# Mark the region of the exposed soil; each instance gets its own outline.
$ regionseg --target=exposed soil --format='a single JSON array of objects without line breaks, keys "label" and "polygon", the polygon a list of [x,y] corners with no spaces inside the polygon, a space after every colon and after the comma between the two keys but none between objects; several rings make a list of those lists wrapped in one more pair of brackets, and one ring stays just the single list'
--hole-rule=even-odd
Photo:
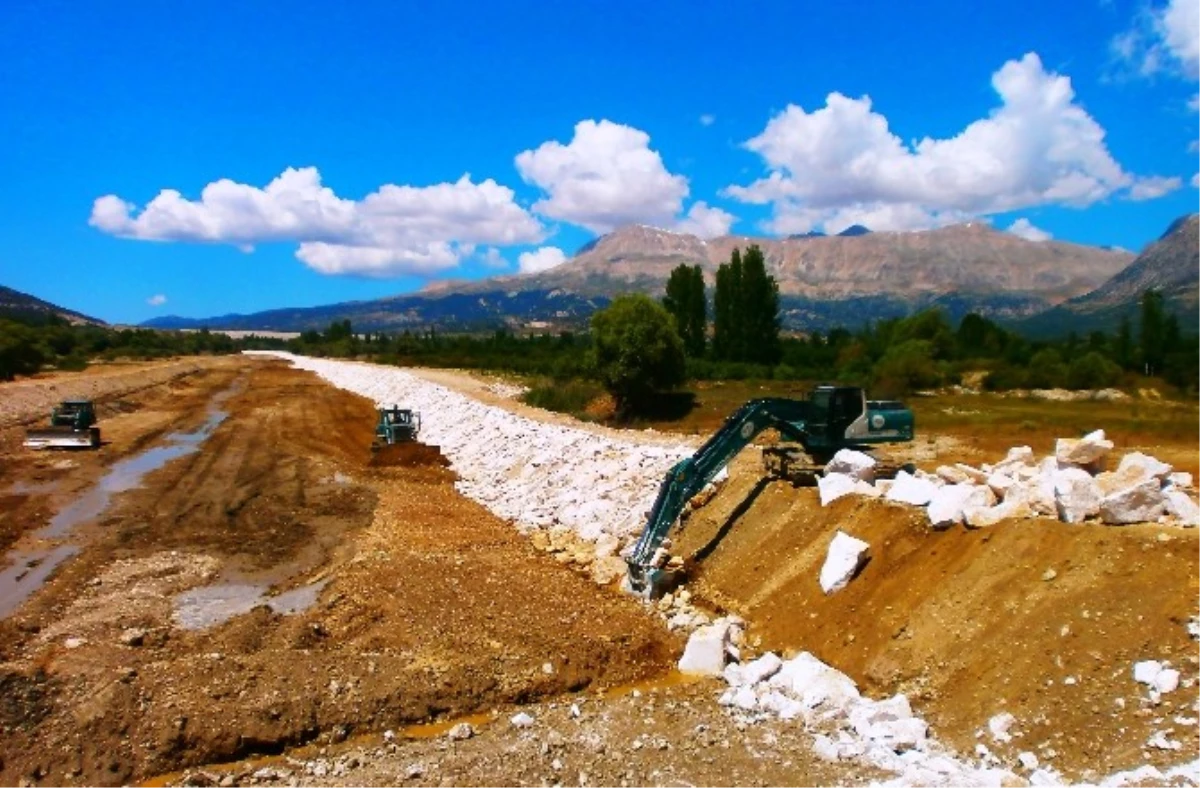
[{"label": "exposed soil", "polygon": [[[414,449],[421,461],[368,469],[375,414],[371,404],[277,363],[242,361],[192,378],[172,397],[131,398],[129,419],[103,418],[112,443],[90,455],[6,453],[0,487],[58,480],[50,496],[27,494],[13,523],[24,524],[21,546],[83,479],[68,475],[85,467],[94,479],[113,458],[115,445],[147,444],[150,432],[193,428],[214,417],[206,404],[225,391],[217,406],[227,414],[199,450],[170,461],[144,478],[142,487],[116,495],[103,515],[70,537],[83,548],[0,628],[4,704],[0,704],[0,782],[119,783],[200,764],[373,730],[640,679],[667,672],[681,646],[635,601],[603,590],[533,549],[511,526],[458,495],[434,448]],[[177,595],[207,587],[251,589],[267,603],[315,585],[316,604],[287,616],[265,603],[205,630],[189,629]],[[54,464],[69,460],[77,466],[56,471]]]},{"label": "exposed soil", "polygon": [[[1180,754],[1144,748],[1153,731],[1172,730],[1171,737],[1194,744],[1196,728],[1173,723],[1173,716],[1195,717],[1198,653],[1185,625],[1196,614],[1200,555],[1196,530],[1154,525],[1119,527],[1065,524],[1049,518],[1004,522],[987,530],[932,532],[921,509],[850,496],[821,508],[815,489],[763,481],[756,456],[740,458],[728,486],[677,533],[676,551],[693,560],[691,590],[712,605],[740,613],[750,621],[750,639],[759,649],[787,653],[805,650],[852,676],[875,697],[905,691],[941,740],[970,753],[991,716],[1006,711],[1016,715],[1023,736],[1006,746],[983,739],[1002,756],[1028,750],[1071,777],[1088,780],[1145,762],[1167,765],[1179,762]],[[846,589],[827,597],[817,582],[827,545],[839,529],[871,544],[870,561]],[[1133,662],[1164,659],[1183,672],[1183,689],[1151,705],[1145,687],[1132,680]]]}]

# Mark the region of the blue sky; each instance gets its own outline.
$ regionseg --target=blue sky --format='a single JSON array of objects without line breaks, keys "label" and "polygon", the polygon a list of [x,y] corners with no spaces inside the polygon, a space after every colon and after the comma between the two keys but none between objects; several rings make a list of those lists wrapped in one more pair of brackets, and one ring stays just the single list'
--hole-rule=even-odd
[{"label": "blue sky", "polygon": [[1197,204],[1197,1],[835,3],[764,2],[556,3],[516,2],[297,4],[56,3],[9,0],[0,16],[0,177],[0,283],[109,320],[128,323],[170,313],[196,317],[382,296],[416,289],[429,281],[535,270],[559,263],[595,234],[632,221],[709,235],[835,231],[857,221],[876,229],[918,229],[979,217],[1034,237],[1139,249]]}]

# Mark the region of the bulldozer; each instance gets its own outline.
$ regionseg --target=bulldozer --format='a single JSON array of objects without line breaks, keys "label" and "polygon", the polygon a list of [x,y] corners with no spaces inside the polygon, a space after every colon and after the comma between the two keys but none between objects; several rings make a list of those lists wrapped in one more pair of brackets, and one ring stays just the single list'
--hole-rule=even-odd
[{"label": "bulldozer", "polygon": [[[664,548],[666,537],[683,512],[688,501],[708,485],[727,464],[760,433],[768,429],[776,430],[785,444],[763,449],[766,474],[798,483],[821,475],[825,463],[842,448],[865,449],[880,444],[912,441],[915,425],[912,411],[899,401],[868,400],[862,387],[823,385],[812,390],[805,399],[765,398],[746,402],[692,455],[673,466],[664,478],[644,529],[627,557],[629,589],[652,598],[659,595],[678,579],[673,571],[663,566],[668,556]],[[877,478],[894,477],[900,467],[886,464],[877,466]]]},{"label": "bulldozer", "polygon": [[98,426],[93,402],[89,400],[64,400],[52,410],[49,427],[27,430],[24,446],[35,449],[54,448],[98,448],[101,444],[101,432]]},{"label": "bulldozer", "polygon": [[419,434],[421,421],[420,414],[410,409],[401,408],[395,404],[390,407],[382,407],[378,409],[378,420],[372,445],[372,451],[377,451],[385,446],[416,441]]}]

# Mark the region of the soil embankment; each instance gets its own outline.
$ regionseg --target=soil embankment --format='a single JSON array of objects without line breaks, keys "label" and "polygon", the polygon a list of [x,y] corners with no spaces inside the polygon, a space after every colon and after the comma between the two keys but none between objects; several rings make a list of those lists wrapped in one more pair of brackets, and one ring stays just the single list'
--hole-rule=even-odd
[{"label": "soil embankment", "polygon": [[[755,647],[780,653],[807,651],[854,677],[873,697],[905,691],[939,739],[969,754],[992,716],[1006,711],[1017,717],[1023,736],[1007,745],[982,740],[1004,756],[1029,751],[1076,779],[1091,779],[1144,762],[1175,764],[1181,754],[1145,747],[1154,732],[1170,728],[1172,738],[1194,741],[1197,667],[1196,645],[1185,626],[1197,612],[1198,542],[1196,530],[1150,524],[1118,527],[1090,523],[1070,525],[1049,518],[1007,521],[987,529],[932,532],[922,509],[848,495],[822,509],[815,489],[763,481],[756,457],[744,456],[721,494],[689,520],[675,539],[676,551],[695,560],[690,589],[707,602],[746,616]],[[871,544],[870,561],[846,589],[826,597],[817,583],[827,546],[838,529]],[[1132,663],[1151,659],[1169,662],[1183,673],[1183,689],[1151,705],[1145,687],[1132,680]],[[1193,726],[1170,722],[1178,715]]]}]

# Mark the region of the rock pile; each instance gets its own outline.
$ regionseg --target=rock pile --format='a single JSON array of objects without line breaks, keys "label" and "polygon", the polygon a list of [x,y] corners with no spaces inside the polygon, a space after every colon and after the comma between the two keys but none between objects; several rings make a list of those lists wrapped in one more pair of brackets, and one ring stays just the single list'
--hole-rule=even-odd
[{"label": "rock pile", "polygon": [[460,478],[456,485],[460,492],[504,518],[529,529],[562,526],[593,543],[605,535],[623,537],[641,531],[658,487],[669,468],[695,450],[684,443],[648,445],[610,438],[588,431],[537,421],[480,402],[396,368],[272,353],[316,374],[337,387],[359,394],[381,404],[400,404],[422,413],[421,441],[439,446]]},{"label": "rock pile", "polygon": [[1200,522],[1200,511],[1194,497],[1191,474],[1174,472],[1172,466],[1137,451],[1124,455],[1115,470],[1106,470],[1113,444],[1101,429],[1077,439],[1058,439],[1054,454],[1038,461],[1029,446],[1014,447],[1001,462],[977,468],[963,463],[939,466],[934,473],[901,471],[894,480],[870,483],[873,458],[852,450],[842,450],[831,460],[818,484],[822,506],[847,494],[882,496],[885,500],[926,508],[932,528],[945,529],[961,523],[968,528],[987,527],[1005,519],[1053,516],[1068,524],[1096,520],[1112,525],[1159,521],[1183,527],[1196,527]]}]

